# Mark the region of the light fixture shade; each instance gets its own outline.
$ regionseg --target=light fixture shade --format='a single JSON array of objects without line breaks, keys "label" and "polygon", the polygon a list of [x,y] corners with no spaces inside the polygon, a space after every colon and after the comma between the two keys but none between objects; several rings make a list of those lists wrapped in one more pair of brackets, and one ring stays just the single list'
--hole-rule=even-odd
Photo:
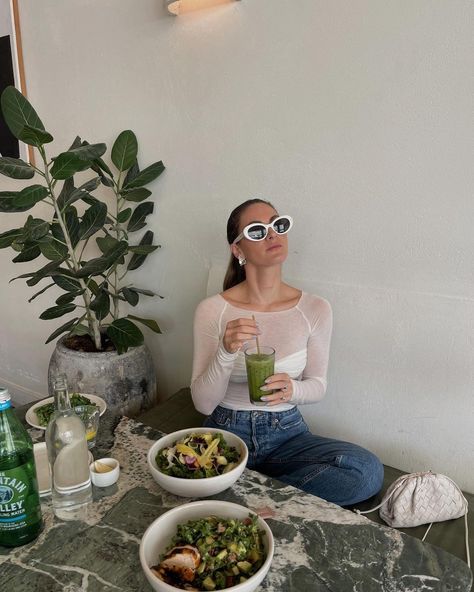
[{"label": "light fixture shade", "polygon": [[195,10],[212,7],[217,5],[228,4],[236,0],[167,0],[168,9],[172,14],[177,15]]}]

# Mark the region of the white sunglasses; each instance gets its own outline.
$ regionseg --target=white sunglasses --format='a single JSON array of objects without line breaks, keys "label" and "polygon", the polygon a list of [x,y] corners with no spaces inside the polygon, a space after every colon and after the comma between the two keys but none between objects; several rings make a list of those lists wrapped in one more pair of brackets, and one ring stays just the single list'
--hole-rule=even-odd
[{"label": "white sunglasses", "polygon": [[266,238],[267,235],[270,228],[276,233],[280,235],[286,234],[291,228],[293,224],[293,219],[289,216],[286,215],[278,217],[270,223],[266,224],[259,222],[252,223],[246,226],[233,242],[232,244],[236,244],[244,237],[251,241],[260,241]]}]

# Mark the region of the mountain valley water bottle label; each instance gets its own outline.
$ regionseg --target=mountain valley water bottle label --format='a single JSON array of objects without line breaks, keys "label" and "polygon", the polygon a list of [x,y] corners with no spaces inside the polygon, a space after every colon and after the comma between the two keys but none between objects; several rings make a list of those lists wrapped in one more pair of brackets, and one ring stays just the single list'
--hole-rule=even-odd
[{"label": "mountain valley water bottle label", "polygon": [[39,508],[39,499],[37,491],[32,485],[30,481],[31,468],[26,464],[10,469],[0,471],[0,531],[9,532],[25,528],[37,523],[41,518],[41,514]]}]

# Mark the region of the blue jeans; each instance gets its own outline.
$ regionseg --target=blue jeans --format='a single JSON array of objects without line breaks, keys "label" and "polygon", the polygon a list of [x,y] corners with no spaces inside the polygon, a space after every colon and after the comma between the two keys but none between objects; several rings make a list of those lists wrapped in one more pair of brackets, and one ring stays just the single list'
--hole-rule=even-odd
[{"label": "blue jeans", "polygon": [[354,444],[311,434],[297,406],[285,412],[243,411],[230,410],[219,406],[206,419],[203,425],[233,432],[245,441],[249,451],[248,468],[256,470],[326,500],[342,506],[352,505],[367,499],[380,491],[383,480],[383,465],[374,454]]}]

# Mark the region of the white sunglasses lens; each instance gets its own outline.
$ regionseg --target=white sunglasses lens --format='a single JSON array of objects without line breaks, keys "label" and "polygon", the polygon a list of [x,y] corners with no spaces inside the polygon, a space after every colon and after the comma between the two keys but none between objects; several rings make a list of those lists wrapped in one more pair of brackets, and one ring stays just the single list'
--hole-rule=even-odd
[{"label": "white sunglasses lens", "polygon": [[283,217],[278,219],[273,223],[273,227],[275,231],[279,234],[283,234],[287,232],[289,230],[290,226],[290,221],[287,217]]},{"label": "white sunglasses lens", "polygon": [[261,225],[252,225],[248,230],[248,239],[256,241],[261,240],[266,237],[267,232],[265,227]]}]

